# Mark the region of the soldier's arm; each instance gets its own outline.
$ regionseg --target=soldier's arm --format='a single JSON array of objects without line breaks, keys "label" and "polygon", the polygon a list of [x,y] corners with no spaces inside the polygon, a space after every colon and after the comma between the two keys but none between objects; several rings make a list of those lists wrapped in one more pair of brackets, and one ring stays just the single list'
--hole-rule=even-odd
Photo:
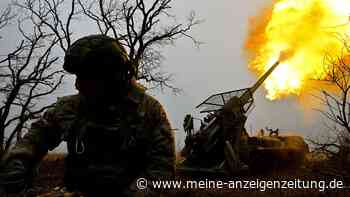
[{"label": "soldier's arm", "polygon": [[150,137],[151,141],[147,155],[148,161],[146,171],[145,173],[147,177],[152,178],[162,178],[173,177],[175,174],[175,163],[176,159],[174,134],[173,132],[165,111],[159,102],[155,101],[152,105],[152,107],[149,114],[150,118],[150,122],[152,126]]},{"label": "soldier's arm", "polygon": [[[146,126],[145,131],[150,131],[146,133],[147,137],[146,143],[149,144],[145,145],[146,153],[146,160],[143,162],[145,166],[144,171],[131,183],[129,188],[126,191],[126,196],[159,197],[161,191],[154,188],[152,188],[151,181],[154,180],[174,178],[175,174],[175,159],[176,161],[175,146],[174,135],[171,126],[167,117],[165,111],[159,102],[154,99],[150,97],[145,99],[143,106],[146,110],[145,118]],[[144,190],[137,187],[137,182],[138,178],[147,178],[148,182],[148,187]]]},{"label": "soldier's arm", "polygon": [[61,141],[61,136],[60,131],[58,131],[59,126],[55,120],[55,108],[46,111],[42,117],[31,125],[31,127],[27,134],[24,136],[22,141],[18,143],[5,155],[4,162],[15,158],[25,160],[29,164],[34,164],[38,162],[46,155],[47,151],[55,148]]},{"label": "soldier's arm", "polygon": [[30,182],[33,175],[34,170],[42,159],[46,154],[48,150],[52,150],[60,143],[61,139],[61,132],[57,129],[59,128],[58,123],[56,120],[57,112],[57,103],[55,107],[47,110],[41,118],[32,124],[31,128],[29,131],[24,137],[22,141],[18,143],[2,157],[2,159],[0,163],[2,167],[0,169],[0,186],[7,188],[13,188],[12,191],[19,191],[23,188],[25,184]]}]

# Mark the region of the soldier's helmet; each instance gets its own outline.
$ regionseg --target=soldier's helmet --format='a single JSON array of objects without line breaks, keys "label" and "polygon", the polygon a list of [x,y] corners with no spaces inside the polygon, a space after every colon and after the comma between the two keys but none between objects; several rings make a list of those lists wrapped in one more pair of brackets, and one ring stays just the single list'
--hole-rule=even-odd
[{"label": "soldier's helmet", "polygon": [[83,37],[74,42],[68,49],[65,56],[63,68],[68,72],[76,75],[80,77],[104,79],[114,78],[118,80],[130,80],[134,76],[136,77],[137,72],[135,67],[133,63],[129,61],[128,56],[126,51],[119,41],[113,38],[109,37],[105,35],[91,35],[89,36]]}]

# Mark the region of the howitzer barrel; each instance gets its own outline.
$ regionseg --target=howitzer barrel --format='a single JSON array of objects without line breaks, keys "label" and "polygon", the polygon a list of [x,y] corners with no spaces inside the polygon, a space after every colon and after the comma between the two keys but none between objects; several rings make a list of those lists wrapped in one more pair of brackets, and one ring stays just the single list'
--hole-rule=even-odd
[{"label": "howitzer barrel", "polygon": [[255,92],[263,83],[270,75],[280,63],[280,61],[277,61],[264,73],[252,87],[248,88],[248,90],[241,95],[240,99],[242,104],[244,104],[249,101],[252,97],[252,96]]},{"label": "howitzer barrel", "polygon": [[250,92],[253,94],[263,83],[269,76],[280,63],[278,60],[277,62],[272,65],[267,72],[264,73],[254,85],[250,88]]},{"label": "howitzer barrel", "polygon": [[247,112],[252,105],[253,101],[253,95],[254,93],[263,83],[280,63],[286,59],[284,53],[283,53],[279,61],[278,61],[271,66],[258,80],[254,85],[249,88],[248,88],[215,94],[210,96],[204,101],[195,108],[205,108],[200,112],[217,112],[221,110],[223,108],[227,109],[231,109],[236,106],[240,106],[244,108],[242,111]]}]

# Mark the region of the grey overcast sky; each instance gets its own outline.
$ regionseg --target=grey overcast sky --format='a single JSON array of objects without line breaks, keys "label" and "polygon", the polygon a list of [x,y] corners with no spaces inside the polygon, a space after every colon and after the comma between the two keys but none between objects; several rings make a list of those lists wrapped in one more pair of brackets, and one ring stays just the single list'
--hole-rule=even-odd
[{"label": "grey overcast sky", "polygon": [[[164,52],[165,58],[163,70],[174,74],[174,84],[178,87],[183,89],[183,93],[176,96],[167,91],[163,93],[159,92],[151,92],[164,106],[168,114],[173,127],[179,129],[176,133],[176,137],[178,148],[183,145],[184,135],[182,128],[182,122],[185,114],[194,112],[194,107],[210,95],[215,93],[248,87],[254,83],[256,79],[255,75],[248,70],[247,63],[243,53],[242,47],[247,33],[249,17],[257,14],[259,10],[270,3],[271,0],[173,0],[173,12],[180,20],[185,18],[191,10],[195,11],[197,16],[205,21],[193,30],[193,35],[199,40],[205,42],[199,49],[195,48],[188,39],[184,39],[177,41],[175,46],[164,48]],[[246,127],[248,131],[252,130],[254,131],[267,126],[280,129],[283,134],[284,131],[297,132],[306,136],[312,136],[317,134],[323,127],[320,119],[320,114],[312,110],[311,106],[300,105],[296,98],[292,97],[277,101],[270,101],[265,98],[265,91],[261,87],[255,96],[255,108],[249,115]],[[64,87],[59,91],[59,95],[65,95],[76,93],[73,87],[73,77],[70,77]],[[93,27],[82,25],[76,27],[75,37],[95,32]],[[5,42],[16,40],[11,32],[0,32],[2,36],[8,36],[7,40],[1,40],[0,51],[11,45]],[[2,0],[0,3],[1,8],[5,7],[9,0]]]}]

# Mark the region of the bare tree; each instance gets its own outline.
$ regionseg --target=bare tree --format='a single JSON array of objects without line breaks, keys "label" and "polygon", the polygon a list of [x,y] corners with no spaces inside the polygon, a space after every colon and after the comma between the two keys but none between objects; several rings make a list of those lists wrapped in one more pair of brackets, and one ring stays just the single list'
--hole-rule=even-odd
[{"label": "bare tree", "polygon": [[[197,47],[200,43],[189,34],[192,28],[201,22],[195,19],[194,13],[190,14],[185,24],[177,23],[176,17],[170,14],[172,0],[152,0],[147,5],[145,0],[125,0],[121,1],[113,0],[86,1],[76,0],[24,0],[18,1],[14,0],[12,6],[16,8],[17,16],[11,15],[11,8],[4,10],[0,16],[0,29],[8,27],[10,21],[18,23],[18,31],[20,35],[18,46],[12,51],[4,55],[0,62],[0,97],[3,103],[0,107],[0,154],[8,148],[15,137],[20,140],[22,130],[26,130],[26,125],[51,105],[44,106],[39,105],[38,101],[54,92],[62,82],[64,72],[55,66],[62,63],[62,55],[71,46],[73,33],[72,22],[76,19],[88,19],[97,27],[94,33],[100,33],[111,36],[119,40],[126,47],[130,59],[136,66],[139,74],[138,79],[143,80],[152,88],[158,88],[162,89],[166,87],[178,93],[179,89],[171,85],[172,75],[161,71],[163,59],[162,47],[173,44],[178,39],[184,37],[189,38]],[[5,140],[5,131],[9,133],[9,137]]]},{"label": "bare tree", "polygon": [[6,8],[5,9],[1,11],[0,16],[0,30],[7,26],[11,20],[16,16],[12,14],[11,11],[11,7],[8,7]]},{"label": "bare tree", "polygon": [[113,0],[84,1],[78,0],[79,3],[85,15],[89,17],[97,26],[100,33],[112,36],[120,41],[128,50],[129,57],[137,66],[139,80],[143,80],[151,88],[169,88],[176,93],[181,89],[174,87],[171,83],[172,79],[172,75],[161,71],[161,67],[164,59],[162,52],[162,47],[173,44],[178,39],[184,37],[189,38],[198,47],[201,43],[189,34],[194,26],[198,25],[201,21],[196,19],[194,12],[190,13],[185,24],[178,23],[175,16],[170,13],[171,9],[172,0],[155,0],[151,1],[139,0],[125,0],[121,1]]},{"label": "bare tree", "polygon": [[350,163],[350,54],[349,56],[350,51],[345,38],[344,43],[344,51],[340,54],[338,56],[330,55],[325,56],[325,69],[327,74],[326,81],[331,83],[336,88],[321,91],[322,96],[317,97],[326,108],[325,110],[319,110],[326,119],[325,123],[326,129],[328,133],[327,140],[323,141],[319,139],[315,140],[310,139],[310,141],[315,147],[316,151],[320,151],[327,154],[332,159],[340,162],[344,167]]},{"label": "bare tree", "polygon": [[60,47],[64,53],[68,49],[72,42],[72,24],[73,20],[78,18],[81,13],[77,7],[77,0],[65,1],[67,0],[22,0],[18,1],[14,1],[13,4],[26,14],[30,19],[33,25],[36,26],[40,25],[42,31],[53,36],[58,39],[58,43]]},{"label": "bare tree", "polygon": [[[16,2],[17,6],[30,11],[34,16],[38,17],[47,29],[60,38],[59,44],[64,51],[70,46],[72,31],[70,27],[72,19],[77,18],[84,19],[86,16],[96,27],[97,32],[102,34],[109,35],[119,40],[127,49],[130,60],[136,65],[138,73],[138,79],[142,81],[151,89],[155,88],[159,89],[170,88],[175,94],[181,90],[171,84],[173,79],[173,75],[162,71],[162,64],[164,59],[162,47],[174,44],[176,40],[184,37],[190,39],[198,47],[201,43],[189,34],[193,27],[199,24],[201,21],[196,19],[194,12],[190,13],[185,24],[177,22],[176,17],[170,13],[171,9],[172,0],[154,0],[150,1],[140,0],[125,0],[121,1],[115,0],[86,0],[88,1],[74,0],[70,1],[64,0],[25,0]],[[64,17],[60,16],[58,10],[68,4],[70,8],[68,14]]]},{"label": "bare tree", "polygon": [[[27,0],[19,2],[14,2],[14,6],[19,14],[15,17],[9,17],[11,12],[5,11],[0,19],[5,19],[0,27],[5,28],[8,26],[10,20],[17,19],[17,29],[20,36],[19,43],[15,49],[0,58],[0,67],[1,71],[0,78],[0,97],[3,101],[0,105],[0,155],[9,148],[14,138],[20,139],[22,131],[26,129],[29,122],[36,118],[51,105],[42,105],[39,101],[56,91],[61,84],[64,76],[64,72],[56,66],[60,63],[57,51],[59,49],[64,51],[70,46],[70,22],[74,14],[73,10],[64,21],[59,15],[58,6],[61,1],[46,1]],[[9,134],[7,139],[5,139],[5,132]]]}]

